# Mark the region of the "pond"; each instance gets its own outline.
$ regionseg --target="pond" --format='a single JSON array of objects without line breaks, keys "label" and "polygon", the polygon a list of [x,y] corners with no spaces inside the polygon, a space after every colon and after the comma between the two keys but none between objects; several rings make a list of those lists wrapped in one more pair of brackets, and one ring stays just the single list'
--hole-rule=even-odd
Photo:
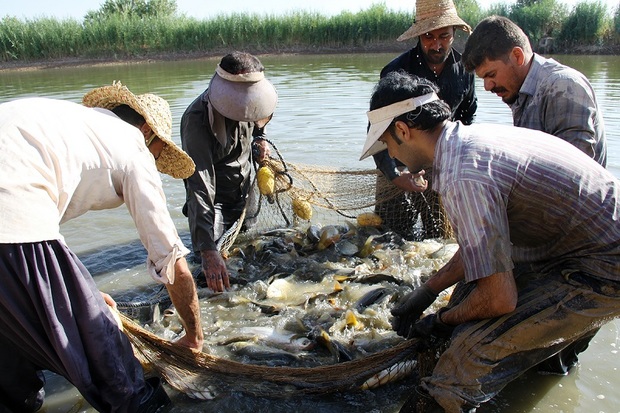
[{"label": "pond", "polygon": [[[375,168],[372,159],[358,161],[365,135],[368,101],[381,69],[394,55],[389,54],[261,56],[268,77],[278,89],[279,101],[274,117],[267,129],[267,137],[274,142],[286,161],[340,168]],[[219,59],[187,60],[189,61],[150,62],[90,67],[70,67],[44,70],[3,72],[0,77],[0,102],[27,96],[45,96],[80,102],[83,94],[91,89],[120,80],[135,93],[156,93],[169,101],[173,116],[173,139],[179,143],[179,123],[182,113],[192,100],[205,89]],[[491,404],[482,407],[479,412],[564,412],[569,413],[618,412],[620,397],[614,390],[620,384],[618,351],[618,321],[603,327],[586,352],[580,357],[581,365],[564,378],[526,375],[512,384]],[[70,247],[80,256],[91,259],[87,262],[101,289],[114,295],[152,282],[144,269],[144,252],[139,245],[137,234],[125,206],[113,210],[91,212],[62,226],[62,231]],[[176,405],[172,412],[235,411],[336,411],[383,412],[396,411],[406,393],[406,386],[401,384],[369,392],[310,400],[298,407],[297,402],[242,397],[235,399],[233,408],[230,399],[210,402],[197,402],[170,390]],[[616,109],[620,98],[620,56],[553,56],[558,60],[581,71],[591,80],[604,113],[608,143],[608,168],[620,178],[620,112]],[[50,375],[46,388],[48,395],[44,408],[44,412],[92,412],[73,387],[57,376]],[[479,106],[475,122],[512,123],[509,109],[497,96],[483,90],[481,81],[477,81]],[[185,195],[182,182],[162,176],[170,210],[180,234],[187,237],[187,222],[181,211]],[[131,246],[124,254],[99,256],[95,252],[119,253],[123,246]]]}]

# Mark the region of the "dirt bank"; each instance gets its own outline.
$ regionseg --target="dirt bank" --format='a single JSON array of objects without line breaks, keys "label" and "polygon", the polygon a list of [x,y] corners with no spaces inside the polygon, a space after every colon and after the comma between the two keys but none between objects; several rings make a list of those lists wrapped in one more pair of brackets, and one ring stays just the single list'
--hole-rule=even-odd
[{"label": "dirt bank", "polygon": [[[71,57],[55,59],[28,61],[18,61],[0,62],[0,72],[12,70],[39,70],[78,66],[97,66],[164,61],[200,59],[214,57],[221,57],[233,49],[223,48],[206,51],[192,52],[176,52],[156,53],[140,56],[108,57],[91,58],[87,57]],[[340,47],[309,47],[305,46],[269,49],[264,48],[256,49],[249,48],[241,49],[258,56],[296,54],[338,54],[361,53],[392,53],[396,54],[404,51],[413,46],[410,42],[401,42],[387,41],[380,43],[375,43],[367,45]],[[557,49],[552,52],[555,54],[598,55],[620,55],[620,45],[601,45],[599,46],[578,46],[567,49]],[[463,45],[459,44],[456,50],[462,50]]]},{"label": "dirt bank", "polygon": [[[65,67],[88,66],[100,66],[133,63],[142,63],[162,61],[187,60],[220,57],[230,52],[233,49],[215,49],[210,51],[190,52],[178,52],[156,53],[140,56],[108,57],[91,58],[71,57],[45,60],[0,62],[0,71],[17,70],[41,70]],[[273,55],[300,54],[336,54],[359,53],[398,53],[408,49],[412,44],[390,42],[362,46],[340,47],[295,47],[272,49],[254,49],[248,48],[242,49],[258,56]]]}]

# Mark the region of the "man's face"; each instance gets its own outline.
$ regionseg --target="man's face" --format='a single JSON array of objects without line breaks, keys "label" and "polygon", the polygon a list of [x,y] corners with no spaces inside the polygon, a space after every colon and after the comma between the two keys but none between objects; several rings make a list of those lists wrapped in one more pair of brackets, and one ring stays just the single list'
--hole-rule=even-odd
[{"label": "man's face", "polygon": [[424,57],[429,64],[437,65],[445,62],[450,52],[454,39],[454,28],[450,26],[431,31],[421,35],[419,39]]},{"label": "man's face", "polygon": [[485,90],[490,91],[501,97],[503,102],[509,105],[515,102],[524,79],[518,72],[517,64],[511,57],[505,61],[501,59],[497,60],[491,60],[485,59],[483,63],[476,68],[474,73],[483,80]]},{"label": "man's face", "polygon": [[408,127],[406,123],[401,121],[398,121],[386,129],[386,130],[378,140],[386,144],[389,156],[394,159],[397,159],[405,165],[411,171],[418,171],[424,167],[418,155],[418,151],[411,146],[404,144],[403,139],[404,137],[403,132]]}]

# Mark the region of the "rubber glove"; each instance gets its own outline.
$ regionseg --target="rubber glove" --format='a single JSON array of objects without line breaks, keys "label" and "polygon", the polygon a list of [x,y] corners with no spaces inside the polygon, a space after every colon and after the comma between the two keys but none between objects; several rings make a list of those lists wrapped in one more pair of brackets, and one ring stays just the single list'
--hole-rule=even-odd
[{"label": "rubber glove", "polygon": [[401,301],[391,312],[394,317],[392,324],[393,329],[401,336],[407,338],[410,336],[410,332],[413,326],[419,319],[425,310],[434,302],[438,295],[431,290],[425,283],[407,295]]}]

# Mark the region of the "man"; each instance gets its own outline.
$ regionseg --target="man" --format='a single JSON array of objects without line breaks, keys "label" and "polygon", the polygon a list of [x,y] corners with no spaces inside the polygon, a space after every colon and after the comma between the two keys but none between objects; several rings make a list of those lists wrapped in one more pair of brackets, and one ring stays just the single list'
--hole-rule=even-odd
[{"label": "man", "polygon": [[266,125],[271,118],[277,104],[277,94],[275,88],[264,76],[264,67],[256,56],[241,52],[233,52],[223,57],[207,89],[190,104],[181,118],[181,135],[182,147],[192,158],[196,164],[196,172],[185,181],[186,193],[186,203],[183,210],[188,219],[194,253],[201,258],[202,270],[209,288],[218,293],[229,287],[229,274],[217,244],[229,228],[242,218],[251,185],[250,175],[253,145],[259,155],[259,161],[268,155],[265,141],[261,139]]},{"label": "man", "polygon": [[490,16],[479,23],[467,41],[463,55],[463,61],[468,71],[473,71],[484,80],[485,89],[498,95],[512,110],[514,125],[527,128],[539,130],[558,137],[574,145],[602,165],[606,166],[607,149],[602,112],[598,106],[594,90],[588,80],[583,74],[552,59],[546,59],[533,52],[527,36],[517,25],[505,17],[497,16]]},{"label": "man", "polygon": [[108,306],[116,305],[109,295],[100,293],[91,275],[66,245],[60,232],[60,224],[91,210],[107,209],[126,204],[148,254],[147,268],[154,279],[166,285],[174,305],[184,321],[185,335],[175,343],[180,346],[201,350],[203,342],[196,291],[191,273],[184,258],[189,251],[183,246],[168,211],[155,159],[161,171],[182,177],[193,173],[193,162],[170,140],[171,114],[167,101],[150,94],[136,96],[119,83],[90,91],[84,98],[84,106],[70,102],[40,98],[16,100],[0,105],[0,194],[0,275],[2,282],[0,295],[0,408],[15,412],[31,412],[39,409],[44,398],[42,370],[49,370],[63,376],[77,388],[90,405],[101,412],[154,412],[170,402],[158,378],[145,380],[141,366]]},{"label": "man", "polygon": [[[393,71],[403,70],[410,74],[431,80],[439,87],[439,96],[451,106],[452,119],[468,124],[472,124],[477,107],[477,99],[475,94],[474,75],[466,71],[461,61],[461,54],[453,48],[455,32],[458,28],[466,33],[472,32],[470,26],[458,17],[456,9],[452,0],[431,1],[427,0],[417,0],[416,5],[417,17],[412,26],[396,40],[402,41],[414,38],[418,39],[416,46],[396,58],[384,67],[380,74],[381,78]],[[381,151],[373,157],[377,167],[384,175],[378,178],[377,200],[387,197],[395,189],[385,179],[404,192],[402,195],[378,204],[377,212],[382,218],[386,226],[409,239],[420,239],[446,237],[445,226],[439,224],[443,222],[442,211],[439,199],[431,188],[431,182],[419,177],[425,171],[408,171],[402,163],[389,157],[387,151]],[[411,234],[419,214],[421,216],[422,234]]]},{"label": "man", "polygon": [[[390,155],[399,159],[412,171],[432,163],[435,189],[442,197],[447,215],[456,232],[459,250],[448,263],[392,310],[394,327],[399,335],[420,340],[421,349],[448,339],[447,346],[430,376],[422,378],[420,386],[401,411],[472,411],[496,395],[503,387],[529,369],[584,338],[591,337],[601,325],[620,315],[620,228],[618,221],[620,182],[608,171],[568,143],[539,131],[496,125],[466,125],[450,121],[450,108],[436,96],[437,88],[429,81],[394,72],[380,81],[371,98],[369,117],[370,125],[362,159],[387,146]],[[449,304],[436,313],[419,318],[440,293],[458,282]],[[426,410],[417,404],[434,404],[434,410]]]}]

